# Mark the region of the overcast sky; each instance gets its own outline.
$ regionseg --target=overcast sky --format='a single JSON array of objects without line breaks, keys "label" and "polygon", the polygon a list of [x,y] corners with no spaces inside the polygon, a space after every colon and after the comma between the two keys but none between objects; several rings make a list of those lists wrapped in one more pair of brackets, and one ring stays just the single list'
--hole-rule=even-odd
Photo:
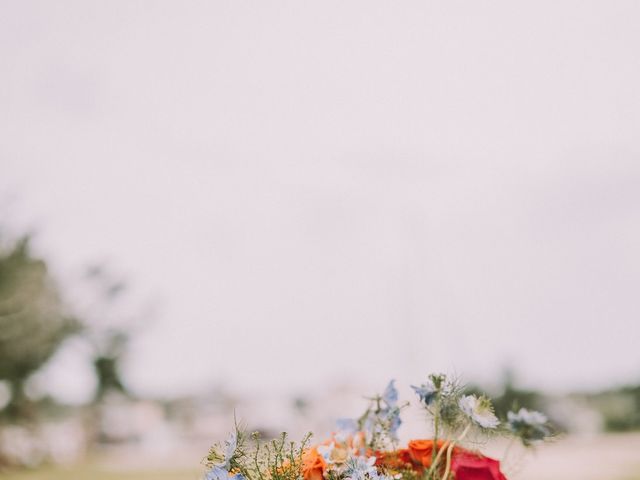
[{"label": "overcast sky", "polygon": [[[415,381],[431,370],[455,371],[466,378],[495,382],[504,364],[514,365],[523,384],[555,389],[587,388],[640,379],[640,28],[639,1],[446,1],[368,1],[38,2],[4,0],[0,6],[0,195],[11,217],[38,229],[37,244],[61,278],[70,278],[86,264],[100,258],[126,275],[140,301],[158,298],[157,317],[137,339],[127,361],[126,378],[139,392],[171,394],[202,389],[221,381],[244,391],[271,386],[294,391],[338,381],[384,384],[388,377]],[[53,383],[71,390],[87,375],[72,352],[63,354]]]}]

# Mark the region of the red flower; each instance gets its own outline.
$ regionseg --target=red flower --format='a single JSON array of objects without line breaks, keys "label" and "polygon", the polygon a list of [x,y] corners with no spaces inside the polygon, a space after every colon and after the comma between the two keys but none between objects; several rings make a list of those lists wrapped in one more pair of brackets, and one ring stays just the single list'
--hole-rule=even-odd
[{"label": "red flower", "polygon": [[454,455],[451,462],[451,470],[454,474],[455,480],[507,480],[505,476],[501,473],[499,461],[466,451],[462,451]]}]

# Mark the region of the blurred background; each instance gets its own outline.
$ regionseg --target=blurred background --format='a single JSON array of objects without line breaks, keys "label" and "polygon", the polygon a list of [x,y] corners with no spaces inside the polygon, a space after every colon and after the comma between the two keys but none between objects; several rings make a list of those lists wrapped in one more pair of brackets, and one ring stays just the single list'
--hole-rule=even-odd
[{"label": "blurred background", "polygon": [[[233,424],[233,415],[268,436],[287,430],[297,437],[309,430],[326,434],[337,417],[355,415],[366,404],[361,395],[376,393],[395,377],[404,398],[411,399],[409,387],[431,372],[448,372],[493,395],[499,413],[516,403],[548,412],[563,434],[558,441],[533,453],[517,452],[504,468],[512,479],[640,479],[640,146],[640,4],[634,1],[438,2],[330,1],[78,1],[3,1],[0,7],[0,474],[7,479],[199,479],[201,459]],[[421,414],[410,409],[400,434],[404,439],[429,435]]]}]

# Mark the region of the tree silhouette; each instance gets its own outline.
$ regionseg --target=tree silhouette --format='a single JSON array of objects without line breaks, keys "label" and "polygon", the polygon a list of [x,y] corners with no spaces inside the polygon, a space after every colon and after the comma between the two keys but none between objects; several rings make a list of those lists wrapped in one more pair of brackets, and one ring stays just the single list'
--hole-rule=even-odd
[{"label": "tree silhouette", "polygon": [[31,374],[40,368],[54,353],[63,341],[78,330],[80,324],[68,314],[62,302],[57,288],[47,269],[45,262],[32,256],[29,249],[29,238],[25,237],[11,246],[0,247],[0,380],[7,381],[11,388],[11,398],[8,405],[2,412],[8,418],[16,421],[32,419],[34,414],[33,404],[25,394],[25,383]]},{"label": "tree silhouette", "polygon": [[136,323],[129,315],[119,311],[113,312],[122,296],[127,292],[127,285],[119,276],[115,275],[107,267],[100,265],[93,265],[88,268],[83,282],[88,291],[86,296],[91,298],[92,302],[83,315],[83,321],[87,327],[81,332],[92,348],[92,362],[97,382],[97,387],[93,400],[94,404],[100,404],[109,393],[116,393],[131,396],[121,376],[121,363],[130,339],[132,324]]}]

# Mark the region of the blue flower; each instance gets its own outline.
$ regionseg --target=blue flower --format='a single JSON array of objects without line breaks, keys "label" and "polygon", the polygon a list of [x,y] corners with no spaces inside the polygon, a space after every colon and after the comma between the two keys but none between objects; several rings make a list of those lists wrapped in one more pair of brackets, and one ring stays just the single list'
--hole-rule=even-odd
[{"label": "blue flower", "polygon": [[382,396],[382,400],[386,403],[388,407],[392,407],[396,405],[398,400],[398,392],[394,384],[396,380],[391,380],[388,384],[384,391]]},{"label": "blue flower", "polygon": [[379,475],[375,466],[376,457],[372,457],[356,456],[357,457],[352,457],[347,460],[344,471],[345,478],[349,480],[378,480],[381,478]]},{"label": "blue flower", "polygon": [[410,386],[415,392],[418,396],[421,402],[428,406],[435,400],[438,390],[431,378],[430,377],[427,381],[419,386]]},{"label": "blue flower", "polygon": [[228,472],[230,470],[233,457],[235,456],[238,443],[237,433],[231,433],[223,444],[216,444],[211,450],[208,458],[212,466]]},{"label": "blue flower", "polygon": [[230,463],[235,453],[237,446],[237,433],[231,433],[225,442],[221,452],[219,447],[216,448],[217,452],[217,457],[221,460],[213,465],[215,466],[228,471],[230,467]]},{"label": "blue flower", "polygon": [[378,410],[369,414],[364,423],[363,428],[367,438],[371,438],[386,431],[393,439],[397,439],[397,432],[402,422],[400,418],[400,409],[397,405],[398,401],[398,392],[394,384],[396,380],[391,380],[386,387],[381,397],[379,397],[381,401],[378,406]]},{"label": "blue flower", "polygon": [[549,419],[542,413],[521,408],[517,413],[509,411],[507,415],[508,421],[508,426],[510,430],[520,437],[525,445],[529,445],[533,442],[541,440],[550,435],[551,433],[547,424]]},{"label": "blue flower", "polygon": [[397,441],[397,432],[402,422],[400,418],[401,407],[398,406],[398,392],[394,384],[395,380],[391,380],[387,385],[382,395],[376,396],[372,405],[358,422],[348,419],[339,420],[338,427],[342,436],[349,433],[354,433],[359,430],[364,431],[366,443],[370,443],[379,436],[388,436]]},{"label": "blue flower", "polygon": [[346,435],[350,435],[355,434],[358,430],[358,423],[355,419],[345,418],[341,418],[336,421],[336,426],[338,431]]},{"label": "blue flower", "polygon": [[387,423],[389,427],[389,432],[391,436],[395,439],[397,438],[397,432],[402,423],[400,416],[400,408],[395,407],[388,409],[384,414],[384,419]]},{"label": "blue flower", "polygon": [[226,469],[216,466],[215,466],[205,474],[205,480],[245,480],[245,477],[241,474],[236,474],[232,476],[229,473]]},{"label": "blue flower", "polygon": [[379,421],[379,417],[372,413],[369,413],[365,419],[363,425],[362,429],[365,434],[365,438],[367,443],[371,442],[373,438],[382,433],[382,428]]},{"label": "blue flower", "polygon": [[225,443],[224,459],[226,468],[228,469],[231,460],[235,453],[237,446],[237,435],[235,432],[230,434]]}]

